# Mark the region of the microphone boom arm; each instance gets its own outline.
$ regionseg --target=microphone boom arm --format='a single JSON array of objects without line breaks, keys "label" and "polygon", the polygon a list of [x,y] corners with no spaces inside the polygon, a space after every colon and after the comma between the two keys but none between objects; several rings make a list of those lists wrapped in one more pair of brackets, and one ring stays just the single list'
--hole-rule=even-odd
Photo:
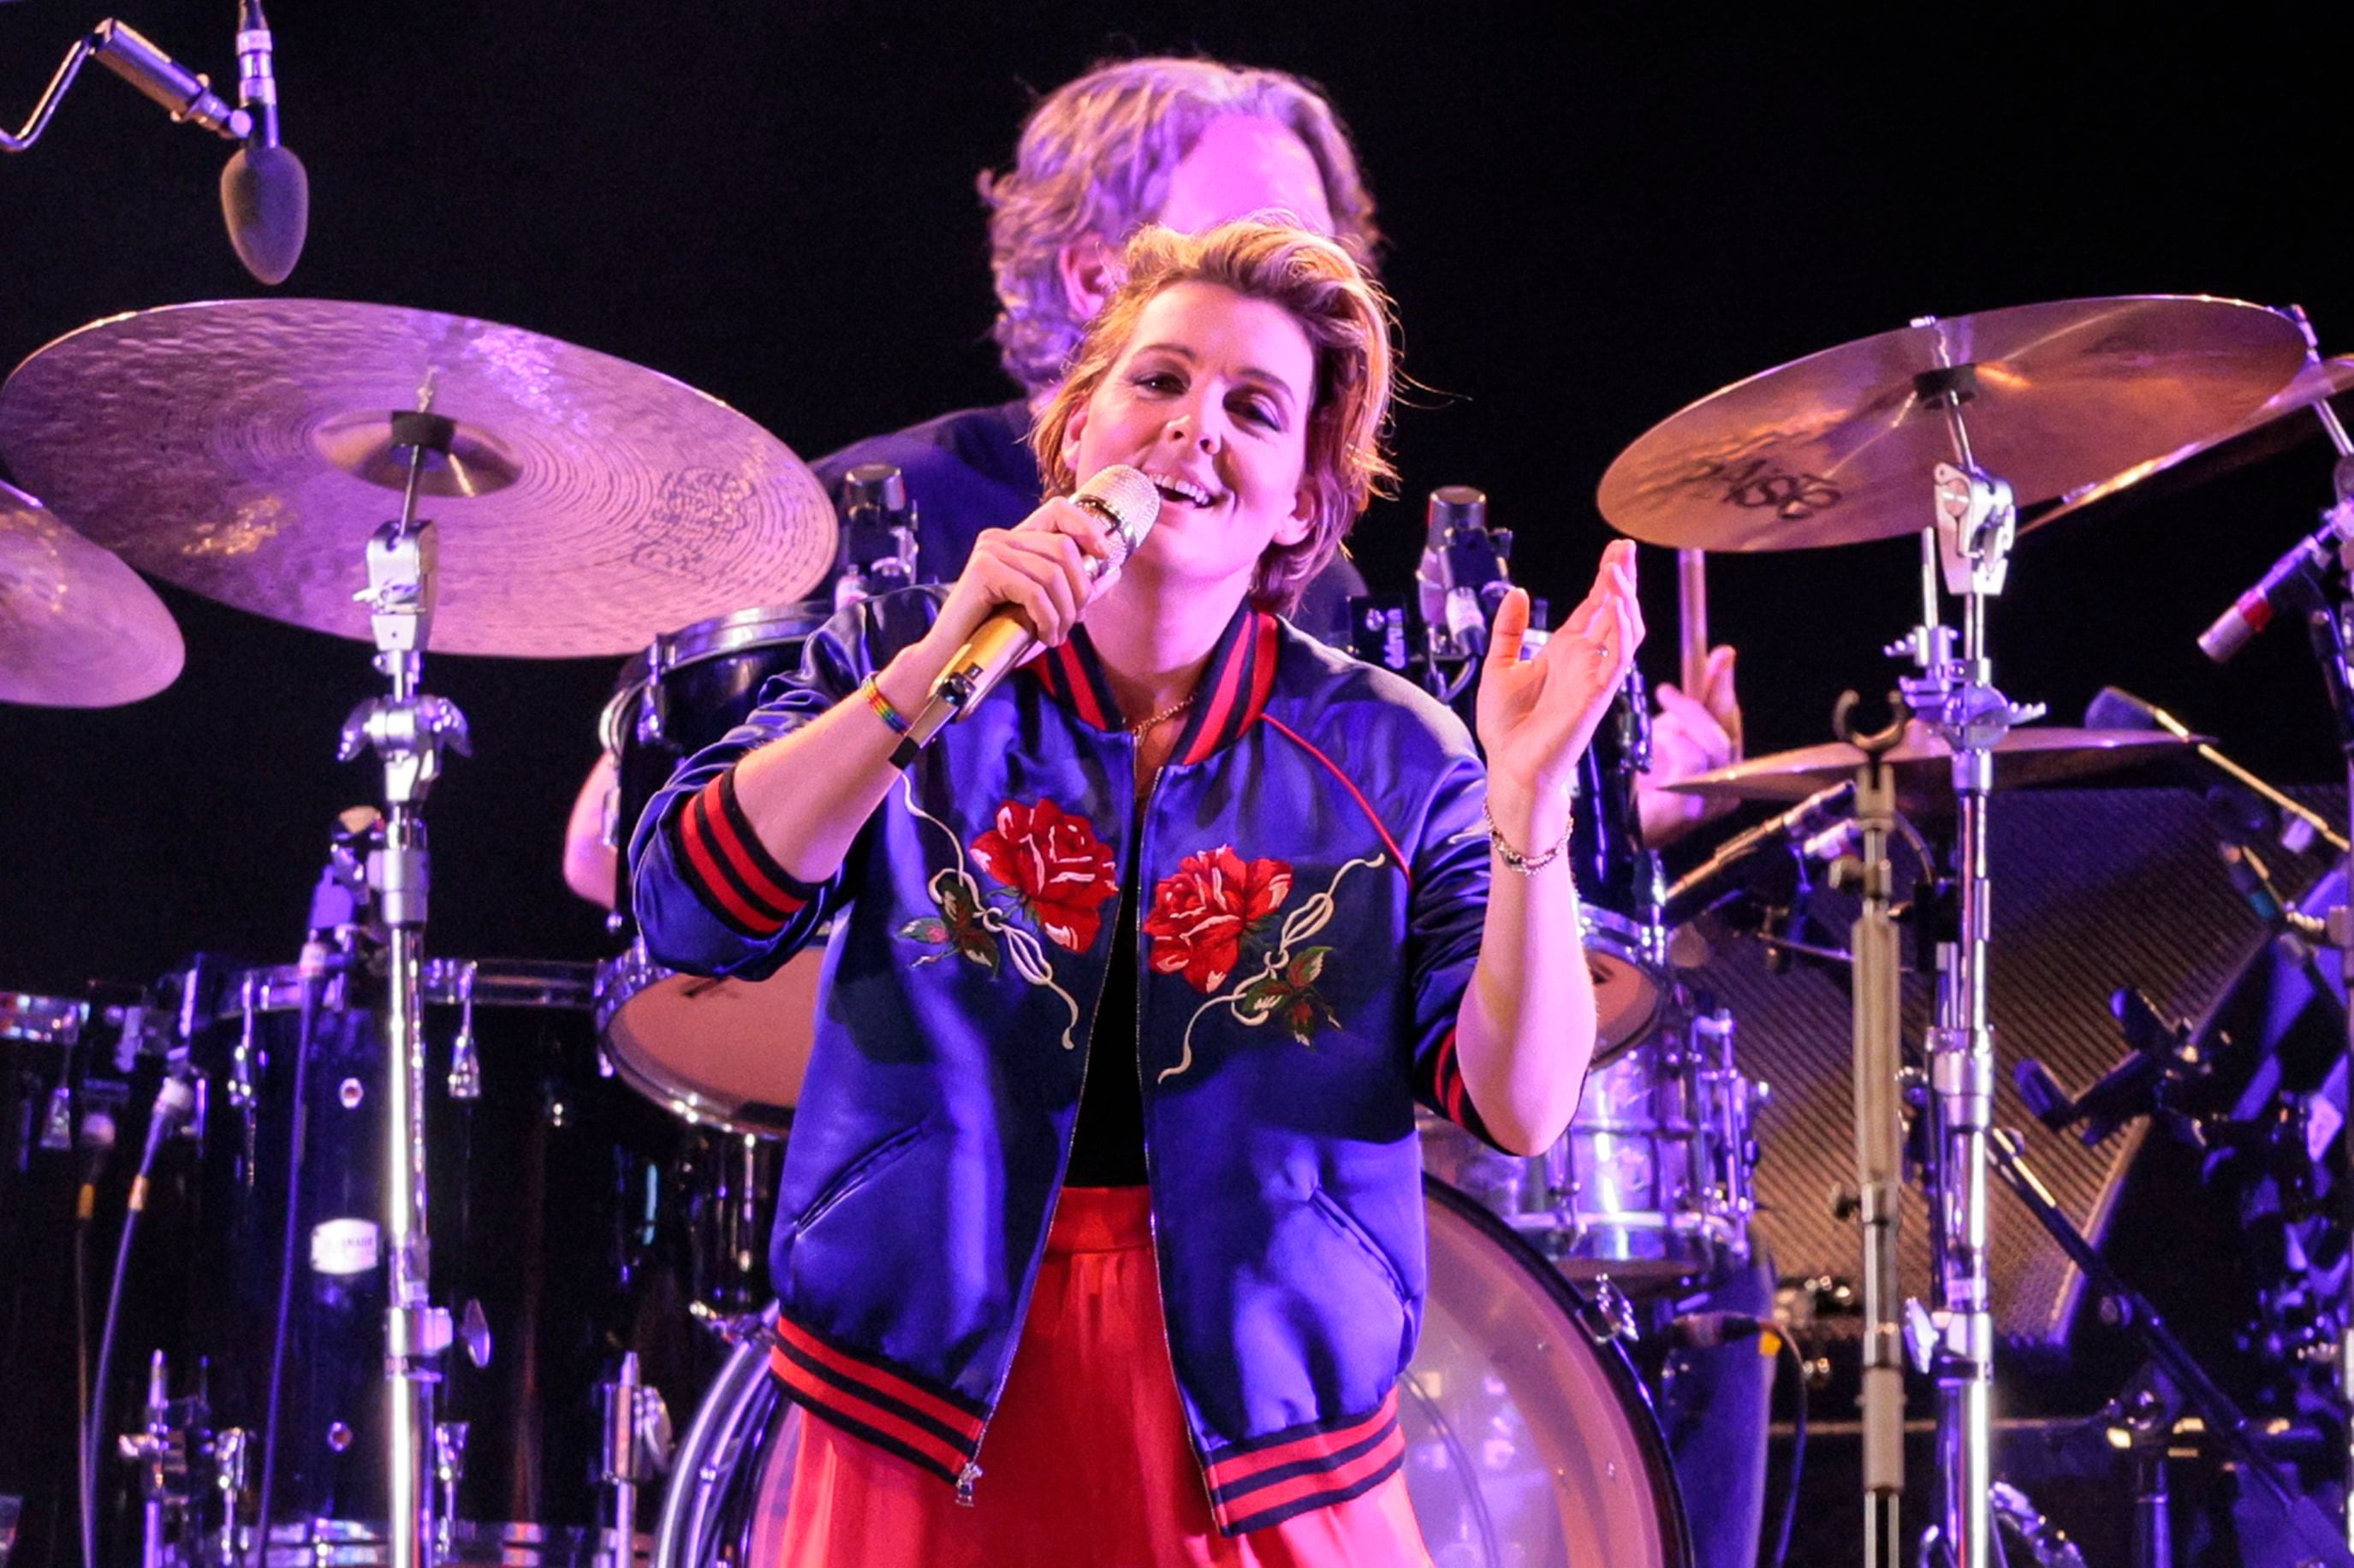
[{"label": "microphone boom arm", "polygon": [[242,141],[251,131],[251,118],[244,110],[232,107],[212,91],[207,76],[187,71],[127,24],[109,18],[72,43],[22,129],[13,133],[0,127],[0,152],[19,153],[28,150],[45,132],[58,105],[86,61],[94,58],[171,113],[174,119],[197,124],[228,140]]}]

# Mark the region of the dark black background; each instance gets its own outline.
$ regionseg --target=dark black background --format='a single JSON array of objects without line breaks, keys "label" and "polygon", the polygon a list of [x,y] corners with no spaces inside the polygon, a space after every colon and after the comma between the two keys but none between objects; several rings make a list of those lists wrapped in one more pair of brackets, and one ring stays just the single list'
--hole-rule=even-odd
[{"label": "dark black background", "polygon": [[[1407,498],[1370,516],[1356,546],[1376,586],[1402,587],[1419,537],[1419,495],[1442,482],[1479,483],[1522,539],[1521,577],[1556,598],[1575,592],[1606,535],[1591,499],[1607,461],[1651,423],[1723,382],[1914,317],[2106,292],[2203,291],[2309,308],[2327,350],[2354,343],[2354,279],[2342,249],[2344,110],[2325,50],[2240,8],[2227,29],[1944,7],[1908,20],[1649,7],[1624,16],[1479,7],[845,5],[281,3],[273,7],[289,140],[311,170],[310,243],[287,291],[480,314],[631,358],[726,398],[806,455],[956,406],[999,399],[976,170],[1002,163],[1031,98],[1108,54],[1194,49],[1317,78],[1351,121],[1381,203],[1411,371],[1429,390],[1398,421]],[[375,687],[363,648],[164,591],[188,638],[186,673],[158,698],[106,713],[0,708],[0,987],[71,993],[89,976],[139,980],[200,948],[289,960],[331,814],[377,791],[371,771],[332,759],[345,712]],[[2327,778],[2337,755],[2301,642],[2276,633],[2224,672],[2205,665],[2190,640],[2327,500],[2327,450],[2316,442],[2179,497],[2028,541],[1995,622],[2002,684],[2069,720],[2109,681],[2161,700],[2287,779]],[[253,291],[222,235],[213,186],[227,151],[93,69],[33,153],[0,163],[0,363],[104,313]],[[433,797],[437,952],[592,957],[604,948],[599,917],[560,887],[557,846],[613,665],[440,658],[428,683],[465,707],[477,741]],[[1882,690],[1892,672],[1877,650],[1912,619],[1910,540],[1847,550],[1713,563],[1714,627],[1740,647],[1753,751],[1820,741],[1840,689]],[[34,0],[0,7],[0,116],[18,123],[90,8]],[[147,0],[125,16],[194,65],[233,78],[232,5]],[[1649,550],[1653,677],[1672,675],[1672,576]]]}]

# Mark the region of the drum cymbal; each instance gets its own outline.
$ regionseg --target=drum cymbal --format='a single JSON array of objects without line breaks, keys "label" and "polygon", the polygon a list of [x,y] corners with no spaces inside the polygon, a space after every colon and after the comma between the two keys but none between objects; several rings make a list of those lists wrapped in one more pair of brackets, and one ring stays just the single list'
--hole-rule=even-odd
[{"label": "drum cymbal", "polygon": [[2194,482],[2270,455],[2322,429],[2320,420],[2306,416],[2315,404],[2354,387],[2354,355],[2308,362],[2287,386],[2235,424],[2100,481],[2077,487],[2061,496],[2057,503],[2031,519],[2022,519],[2022,529],[2041,527],[2098,504],[2189,463],[2183,473]]},{"label": "drum cymbal", "polygon": [[75,534],[31,496],[0,482],[0,702],[58,707],[105,707],[141,700],[168,687],[183,668],[184,644],[177,624],[154,589],[117,556]]},{"label": "drum cymbal", "polygon": [[220,602],[314,630],[366,641],[365,540],[399,510],[407,455],[390,443],[390,413],[413,408],[429,387],[432,411],[457,422],[451,458],[430,460],[419,511],[439,524],[438,604],[429,645],[436,652],[534,657],[614,655],[642,648],[655,634],[746,605],[805,599],[832,569],[838,538],[832,509],[812,474],[781,442],[731,408],[671,378],[610,356],[491,322],[386,305],[260,298],[171,306],[95,322],[37,350],[0,387],[0,452],[72,527],[145,570]]},{"label": "drum cymbal", "polygon": [[1926,322],[1818,353],[1727,387],[1656,425],[1612,462],[1597,496],[1603,514],[1622,533],[1651,544],[1735,553],[1835,546],[1913,534],[1931,521],[1932,466],[1955,455],[1938,387],[1957,387],[1976,462],[2010,485],[2020,506],[2052,499],[2235,428],[2293,379],[2308,354],[2302,329],[2286,315],[2242,302],[2195,295],[2090,299],[2021,306]]},{"label": "drum cymbal", "polygon": [[[2207,741],[2205,736],[2178,737],[2169,733],[2035,726],[2011,729],[1995,748],[1994,786],[1999,789],[2051,784],[2141,764]],[[1860,749],[1842,741],[1752,758],[1663,786],[1675,791],[1718,799],[1795,802],[1852,776],[1864,758]],[[1913,812],[1952,804],[1951,750],[1945,741],[1915,726],[1890,754],[1901,809]]]}]

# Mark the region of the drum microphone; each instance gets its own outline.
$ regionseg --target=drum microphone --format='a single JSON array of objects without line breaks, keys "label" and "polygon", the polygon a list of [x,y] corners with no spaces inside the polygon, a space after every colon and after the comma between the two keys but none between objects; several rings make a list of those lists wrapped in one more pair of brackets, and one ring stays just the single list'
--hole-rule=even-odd
[{"label": "drum microphone", "polygon": [[1831,848],[1832,853],[1848,820],[1840,814],[1851,803],[1855,784],[1849,779],[1815,792],[1787,810],[1728,838],[1705,860],[1682,875],[1666,890],[1664,904],[1671,906],[1710,884],[1741,861],[1777,842],[1793,842],[1812,858],[1829,858],[1819,846]]},{"label": "drum microphone", "polygon": [[[952,718],[960,718],[978,705],[1007,673],[1023,662],[1036,645],[1035,633],[1018,609],[1001,605],[957,652],[934,683],[929,698],[891,755],[892,765],[904,769],[912,764],[925,745]],[[1090,582],[1098,581],[1104,571],[1125,564],[1156,523],[1161,499],[1152,482],[1132,465],[1113,464],[1097,472],[1069,499],[1102,522],[1114,552],[1110,562],[1088,556],[1083,567]]]},{"label": "drum microphone", "polygon": [[1511,587],[1508,567],[1512,539],[1510,530],[1490,530],[1486,521],[1488,500],[1483,492],[1469,485],[1447,485],[1430,492],[1426,514],[1426,544],[1417,571],[1425,623],[1434,629],[1443,628],[1444,653],[1475,658],[1486,652],[1489,620]]},{"label": "drum microphone", "polygon": [[150,1117],[139,1169],[129,1193],[128,1211],[134,1214],[143,1211],[152,1167],[164,1141],[193,1111],[196,1098],[183,1067],[165,1076],[158,1088]]},{"label": "drum microphone", "polygon": [[249,122],[242,148],[231,157],[220,178],[220,198],[231,242],[245,268],[260,281],[270,285],[281,284],[293,270],[306,238],[308,206],[307,173],[299,159],[280,143],[278,101],[274,73],[272,37],[259,0],[240,0],[238,49],[240,106]]},{"label": "drum microphone", "polygon": [[[2299,802],[2223,755],[2172,714],[2120,688],[2106,686],[2087,705],[2084,721],[2086,728],[2163,731],[2191,744],[2195,756],[2258,795],[2285,816],[2344,853],[2349,849],[2347,838],[2335,831],[2324,816]],[[2292,841],[2286,831],[2282,841],[2294,850],[2303,850],[2305,844]]]},{"label": "drum microphone", "polygon": [[212,90],[208,77],[182,65],[128,24],[106,18],[74,43],[21,135],[0,129],[0,152],[25,152],[39,137],[84,59],[93,59],[166,111],[175,122],[191,123],[244,145],[224,169],[219,188],[230,241],[249,272],[263,284],[279,284],[290,274],[302,249],[307,227],[308,178],[298,158],[280,145],[271,37],[258,0],[240,0],[239,50],[239,107],[232,107]]}]

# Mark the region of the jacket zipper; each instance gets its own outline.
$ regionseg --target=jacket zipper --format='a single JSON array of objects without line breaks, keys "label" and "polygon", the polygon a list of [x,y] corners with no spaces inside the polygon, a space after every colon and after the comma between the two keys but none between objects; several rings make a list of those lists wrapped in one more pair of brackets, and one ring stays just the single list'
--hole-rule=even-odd
[{"label": "jacket zipper", "polygon": [[[1137,1004],[1133,1022],[1136,1043],[1136,1065],[1141,1110],[1143,1153],[1147,1180],[1149,1232],[1156,1265],[1156,1290],[1161,1297],[1161,1337],[1172,1384],[1177,1376],[1173,1346],[1167,1322],[1166,1293],[1161,1282],[1166,1278],[1167,1264],[1161,1247],[1150,1133],[1150,1098],[1143,1061],[1145,983],[1150,973],[1142,940],[1145,819],[1164,768],[1156,770],[1144,796],[1138,800],[1132,821],[1132,840],[1139,895],[1130,912],[1136,924]],[[1197,1472],[1214,1528],[1219,1512],[1197,1440],[1189,1425],[1188,1444],[1195,1452]]]},{"label": "jacket zipper", "polygon": [[[1100,1020],[1103,993],[1108,980],[1108,964],[1099,982],[1088,1022],[1087,1038],[1082,1046],[1080,1086],[1055,1181],[1038,1242],[1030,1262],[1013,1326],[1015,1352],[1023,1331],[1053,1222],[1057,1213],[1076,1139],[1078,1117],[1077,1106],[1083,1104],[1085,1086],[1092,1060],[1092,1044],[1095,1025]],[[1009,1353],[988,1403],[988,1410],[974,1438],[971,1455],[954,1480],[957,1505],[973,1507],[975,1485],[984,1473],[977,1460],[1003,1394],[1014,1357]],[[1131,748],[1128,772],[1132,779],[1136,760]],[[1132,832],[1131,842],[1138,852],[1137,864],[1141,865],[1140,844],[1135,844]],[[1150,1176],[1149,1141],[1147,1150],[1148,1181]]]}]

